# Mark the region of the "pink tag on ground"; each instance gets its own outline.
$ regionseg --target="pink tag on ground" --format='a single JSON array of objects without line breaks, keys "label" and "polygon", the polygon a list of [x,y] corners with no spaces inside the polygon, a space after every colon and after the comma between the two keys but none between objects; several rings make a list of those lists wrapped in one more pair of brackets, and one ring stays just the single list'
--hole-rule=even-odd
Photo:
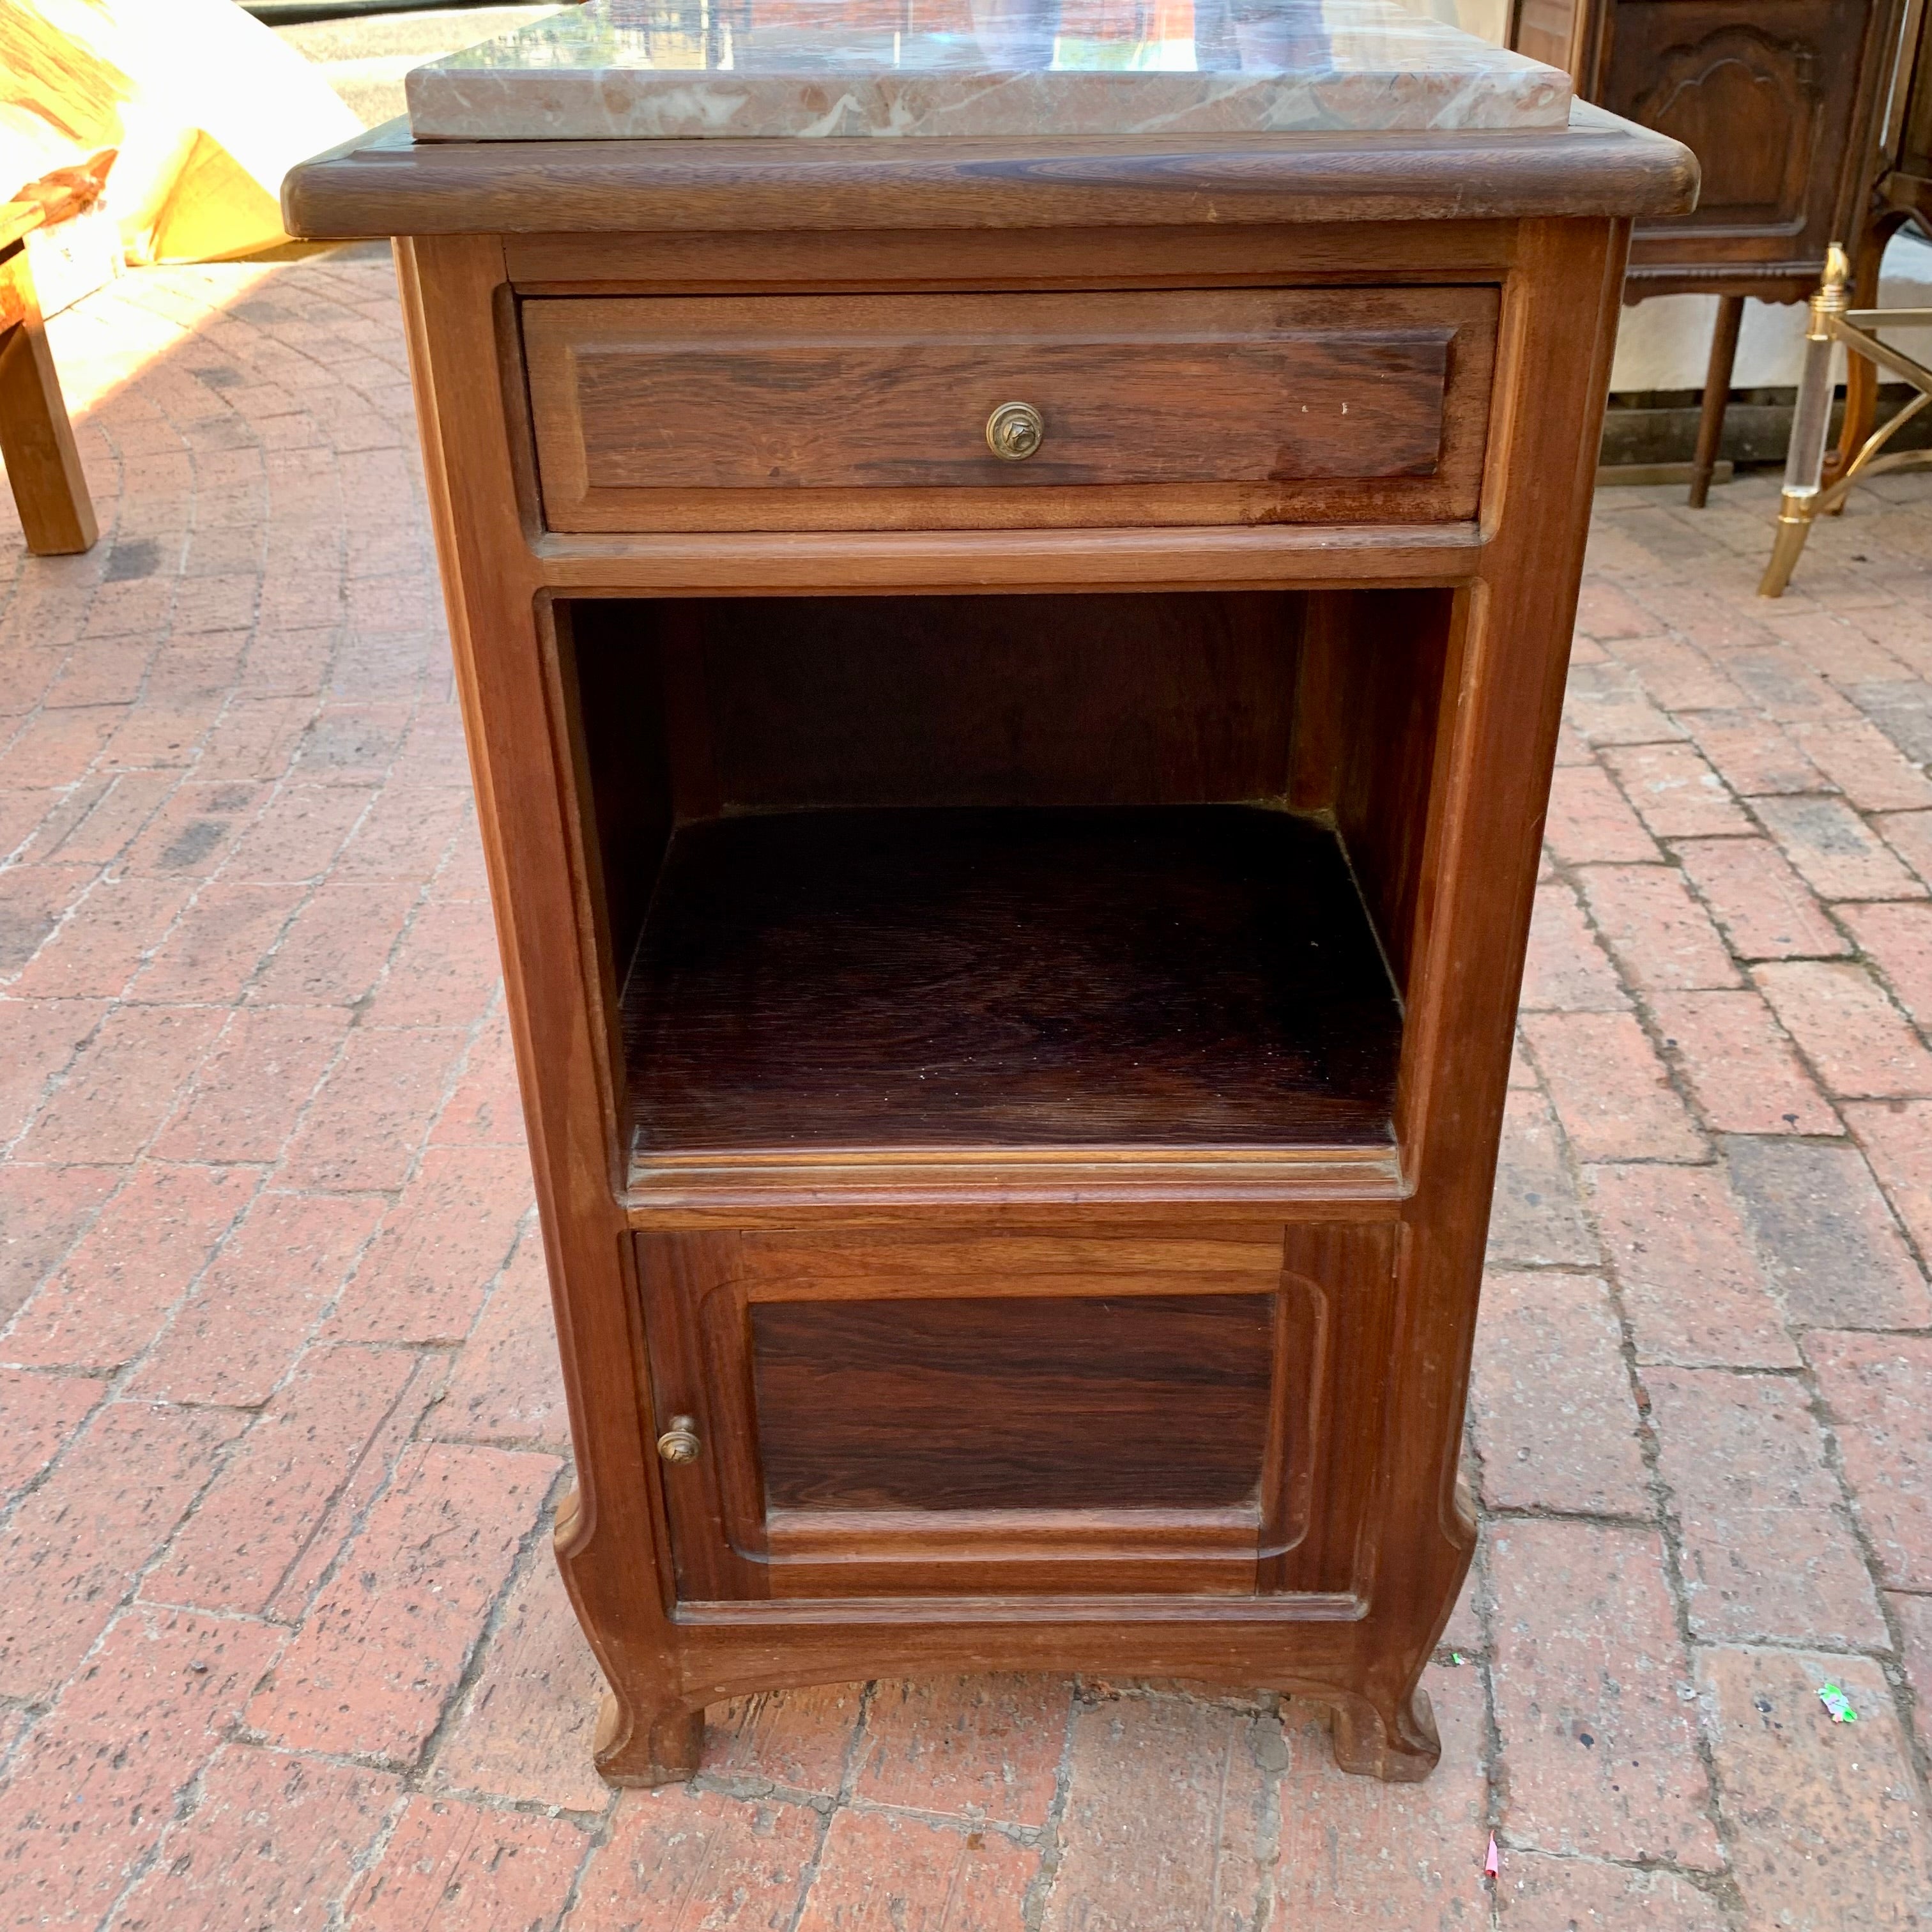
[{"label": "pink tag on ground", "polygon": [[1499,1876],[1499,1856],[1494,1834],[1490,1835],[1484,1873],[1486,1878],[1494,1879]]}]

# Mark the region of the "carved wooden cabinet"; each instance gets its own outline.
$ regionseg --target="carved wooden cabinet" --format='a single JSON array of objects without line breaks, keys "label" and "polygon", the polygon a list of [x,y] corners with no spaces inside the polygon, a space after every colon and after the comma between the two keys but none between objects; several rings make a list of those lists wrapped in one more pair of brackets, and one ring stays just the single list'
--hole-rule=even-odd
[{"label": "carved wooden cabinet", "polygon": [[1438,1748],[1418,1678],[1462,1584],[1474,1532],[1457,1467],[1488,1206],[1629,220],[1684,207],[1695,178],[1684,150],[1584,108],[1568,130],[1169,138],[427,142],[381,132],[290,177],[287,218],[308,236],[395,234],[444,573],[576,1438],[580,1487],[556,1526],[560,1562],[609,1686],[598,1761],[620,1783],[688,1774],[708,1702],[766,1686],[958,1670],[1107,1670],[1302,1692],[1334,1706],[1340,1762],[1388,1778],[1424,1775]]},{"label": "carved wooden cabinet", "polygon": [[1694,476],[1692,501],[1702,502],[1720,439],[1744,298],[1792,303],[1808,298],[1822,274],[1826,247],[1858,232],[1874,175],[1877,132],[1896,56],[1901,0],[1520,0],[1513,44],[1521,51],[1570,71],[1580,96],[1684,143],[1698,156],[1703,181],[1696,209],[1638,223],[1633,239],[1627,299],[1691,292],[1720,297]]}]

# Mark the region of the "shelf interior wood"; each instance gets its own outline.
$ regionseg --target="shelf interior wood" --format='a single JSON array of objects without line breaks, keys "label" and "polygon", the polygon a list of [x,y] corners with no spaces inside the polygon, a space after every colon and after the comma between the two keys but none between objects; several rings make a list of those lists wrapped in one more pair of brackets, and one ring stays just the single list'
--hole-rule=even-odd
[{"label": "shelf interior wood", "polygon": [[668,1155],[879,1150],[1378,1148],[1389,1145],[1402,1016],[1385,964],[1334,835],[1318,820],[1259,806],[1196,805],[1111,808],[834,809],[743,814],[681,825],[673,835],[622,998],[633,1168]]}]

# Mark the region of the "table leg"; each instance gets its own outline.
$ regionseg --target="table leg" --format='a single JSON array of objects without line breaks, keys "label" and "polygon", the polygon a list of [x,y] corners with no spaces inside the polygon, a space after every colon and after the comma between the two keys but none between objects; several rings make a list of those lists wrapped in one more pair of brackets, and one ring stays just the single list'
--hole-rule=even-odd
[{"label": "table leg", "polygon": [[0,315],[8,325],[0,329],[0,449],[30,552],[44,556],[87,551],[98,538],[97,524],[23,251],[17,249],[10,258],[0,261],[0,292],[12,299],[0,302]]},{"label": "table leg", "polygon": [[1744,298],[1728,294],[1720,297],[1710,352],[1688,501],[1689,507],[1705,508],[1721,442],[1740,330]]}]

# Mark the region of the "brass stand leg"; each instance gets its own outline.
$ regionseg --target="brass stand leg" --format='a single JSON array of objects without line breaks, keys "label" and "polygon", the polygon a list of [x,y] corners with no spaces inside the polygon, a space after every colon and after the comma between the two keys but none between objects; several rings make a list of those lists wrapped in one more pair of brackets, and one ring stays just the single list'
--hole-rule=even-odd
[{"label": "brass stand leg", "polygon": [[1835,324],[1849,308],[1850,265],[1841,247],[1834,242],[1828,250],[1825,279],[1811,298],[1803,369],[1797,393],[1780,507],[1772,556],[1759,587],[1761,596],[1781,597],[1804,545],[1817,504],[1833,395],[1832,368]]},{"label": "brass stand leg", "polygon": [[14,306],[16,319],[0,329],[0,447],[29,551],[38,555],[71,554],[89,550],[98,535],[96,522],[21,244],[10,254],[0,254],[0,296],[10,292],[12,302],[0,298],[0,315]]},{"label": "brass stand leg", "polygon": [[1721,443],[1744,307],[1744,297],[1730,294],[1720,297],[1711,348],[1688,500],[1689,507],[1704,508]]},{"label": "brass stand leg", "polygon": [[[1853,355],[1847,358],[1846,401],[1840,434],[1836,446],[1828,452],[1821,480],[1828,485],[1840,478],[1872,432],[1876,418],[1879,375],[1877,367],[1865,358]],[[1860,244],[1851,281],[1850,307],[1861,310],[1874,308],[1878,298],[1882,261],[1887,244],[1904,217],[1877,219],[1868,229]],[[1842,513],[1842,500],[1830,514]]]}]

